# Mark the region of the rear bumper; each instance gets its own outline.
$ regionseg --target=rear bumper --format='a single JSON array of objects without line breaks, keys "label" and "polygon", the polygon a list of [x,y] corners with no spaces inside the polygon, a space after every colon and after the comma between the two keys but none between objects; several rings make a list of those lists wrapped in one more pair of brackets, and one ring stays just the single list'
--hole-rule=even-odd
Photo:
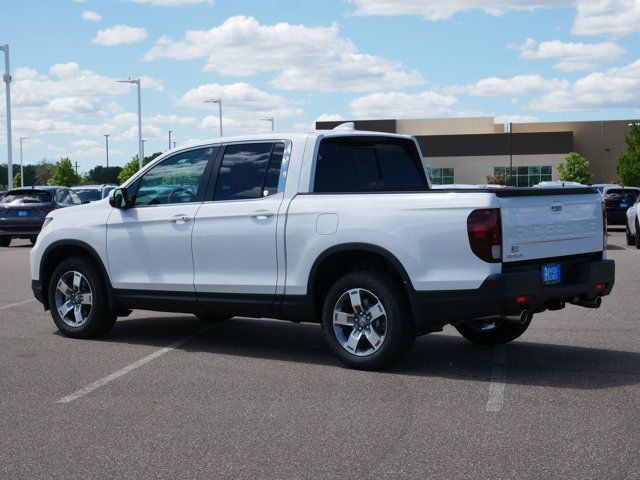
[{"label": "rear bumper", "polygon": [[627,219],[626,213],[626,209],[624,210],[618,210],[620,211],[612,210],[607,210],[607,225],[626,225]]},{"label": "rear bumper", "polygon": [[528,270],[503,273],[489,276],[478,289],[471,290],[423,292],[415,292],[414,303],[418,319],[418,329],[423,333],[437,329],[448,323],[464,320],[487,317],[496,317],[516,314],[527,308],[532,314],[556,307],[562,302],[575,303],[590,300],[600,296],[610,295],[615,279],[615,263],[611,260],[600,260],[592,262],[568,264],[572,269],[567,277],[567,281],[557,286],[547,286],[543,284],[539,270],[534,268]]},{"label": "rear bumper", "polygon": [[43,222],[42,220],[34,221],[24,221],[2,220],[0,223],[0,236],[5,237],[18,238],[22,237],[37,236],[40,232],[42,228]]}]

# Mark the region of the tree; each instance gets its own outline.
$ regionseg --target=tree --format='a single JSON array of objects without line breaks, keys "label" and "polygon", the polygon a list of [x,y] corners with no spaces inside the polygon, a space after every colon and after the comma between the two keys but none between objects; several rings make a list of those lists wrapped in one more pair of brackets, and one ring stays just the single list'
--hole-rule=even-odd
[{"label": "tree", "polygon": [[37,185],[47,185],[53,176],[55,167],[52,163],[46,161],[46,159],[42,159],[40,163],[34,167],[35,180],[33,183]]},{"label": "tree", "polygon": [[627,146],[627,150],[619,157],[618,164],[618,171],[621,183],[625,185],[636,186],[640,186],[640,125],[637,121],[632,123],[629,133],[625,137],[625,142]]},{"label": "tree", "polygon": [[[138,155],[134,155],[131,160],[123,167],[117,178],[119,183],[122,184],[132,176],[139,170],[139,166]],[[150,156],[146,156],[143,161],[143,166],[147,164],[162,154],[162,152],[156,152]]]},{"label": "tree", "polygon": [[56,164],[53,176],[48,183],[50,185],[64,186],[69,187],[81,183],[81,177],[76,174],[71,161],[68,157],[60,159]]},{"label": "tree", "polygon": [[488,175],[486,178],[488,184],[492,184],[508,186],[511,185],[511,176],[507,173],[498,173],[494,175]]},{"label": "tree", "polygon": [[589,181],[592,175],[589,171],[589,162],[579,154],[575,152],[571,152],[565,157],[565,161],[560,163],[557,168],[560,174],[560,181],[572,181],[582,183]]},{"label": "tree", "polygon": [[21,174],[19,170],[18,173],[15,174],[13,181],[14,188],[22,186],[21,185]]},{"label": "tree", "polygon": [[88,183],[99,184],[113,184],[118,183],[118,177],[122,170],[122,167],[117,166],[111,167],[96,166],[86,174],[85,178]]}]

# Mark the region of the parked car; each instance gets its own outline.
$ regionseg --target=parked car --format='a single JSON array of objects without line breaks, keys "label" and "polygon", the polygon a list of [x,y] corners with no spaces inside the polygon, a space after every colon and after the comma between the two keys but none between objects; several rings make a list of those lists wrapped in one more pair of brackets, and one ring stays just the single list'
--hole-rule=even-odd
[{"label": "parked car", "polygon": [[90,202],[97,201],[103,199],[107,197],[110,191],[118,186],[114,184],[104,184],[102,185],[81,185],[72,187],[72,190],[80,197],[83,202]]},{"label": "parked car", "polygon": [[638,217],[638,210],[640,206],[640,194],[634,203],[627,209],[626,214],[626,243],[630,246],[635,245],[637,249],[640,249],[640,229]]},{"label": "parked car", "polygon": [[416,336],[438,331],[451,323],[463,337],[476,344],[501,344],[515,340],[527,330],[535,313],[565,308],[569,304],[596,309],[614,286],[615,263],[605,256],[606,235],[601,195],[593,188],[530,189],[514,188],[432,190],[417,140],[409,136],[341,130],[306,133],[271,133],[219,139],[166,152],[110,193],[109,202],[98,202],[51,213],[30,257],[33,294],[50,311],[54,323],[65,336],[81,338],[100,336],[112,328],[118,316],[127,316],[132,309],[187,312],[208,320],[223,320],[237,315],[321,323],[331,349],[344,364],[359,369],[381,369],[399,360],[410,350]]},{"label": "parked car", "polygon": [[636,203],[640,192],[640,188],[632,187],[617,186],[615,187],[604,187],[602,194],[603,200],[605,204],[607,216],[607,221],[608,225],[627,225],[627,210]]},{"label": "parked car", "polygon": [[568,188],[585,187],[589,187],[588,185],[582,184],[578,182],[570,181],[543,181],[536,184],[532,186],[535,188]]},{"label": "parked car", "polygon": [[34,245],[47,215],[55,209],[82,204],[81,199],[71,189],[64,187],[42,186],[40,187],[24,187],[9,191],[0,201],[0,247],[8,247],[12,239],[29,239]]},{"label": "parked car", "polygon": [[599,184],[591,184],[590,186],[595,188],[601,193],[603,193],[603,189],[611,187],[612,188],[619,188],[623,186],[619,184],[605,183],[601,183]]}]

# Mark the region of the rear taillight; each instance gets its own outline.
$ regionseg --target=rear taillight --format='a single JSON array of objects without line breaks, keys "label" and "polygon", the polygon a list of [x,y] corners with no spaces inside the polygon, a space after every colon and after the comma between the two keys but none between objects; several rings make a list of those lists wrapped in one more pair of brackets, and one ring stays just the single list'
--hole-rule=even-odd
[{"label": "rear taillight", "polygon": [[469,240],[471,248],[475,255],[486,262],[493,263],[501,262],[502,256],[502,235],[500,209],[477,209],[470,213],[467,220],[467,227]]},{"label": "rear taillight", "polygon": [[603,237],[603,250],[607,250],[608,243],[607,240],[607,216],[606,205],[606,201],[602,203],[602,215]]}]

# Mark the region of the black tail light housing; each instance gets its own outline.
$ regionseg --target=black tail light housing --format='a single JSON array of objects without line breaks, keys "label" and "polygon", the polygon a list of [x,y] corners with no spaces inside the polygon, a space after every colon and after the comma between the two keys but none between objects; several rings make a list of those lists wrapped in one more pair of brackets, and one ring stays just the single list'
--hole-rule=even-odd
[{"label": "black tail light housing", "polygon": [[500,209],[497,208],[493,209],[477,209],[472,211],[467,218],[467,228],[469,241],[471,249],[476,256],[482,260],[489,263],[500,263],[502,260],[502,233]]}]

